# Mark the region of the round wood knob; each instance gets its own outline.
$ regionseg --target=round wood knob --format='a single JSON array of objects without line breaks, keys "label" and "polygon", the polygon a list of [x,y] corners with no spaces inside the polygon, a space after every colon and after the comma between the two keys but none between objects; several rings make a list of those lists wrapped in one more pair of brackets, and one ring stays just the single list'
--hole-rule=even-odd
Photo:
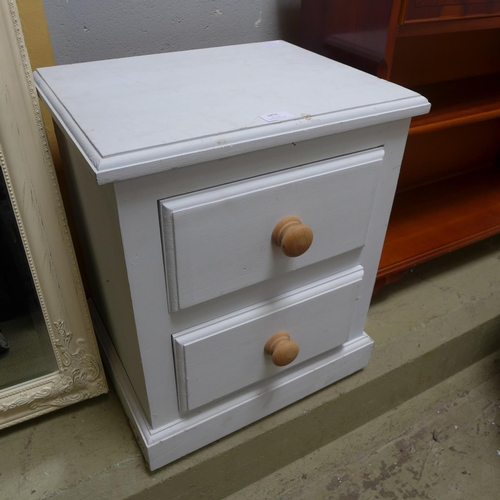
[{"label": "round wood knob", "polygon": [[298,257],[307,251],[311,245],[313,240],[313,230],[308,226],[303,224],[299,218],[294,216],[288,216],[279,221],[275,227],[272,234],[272,241],[275,245],[280,246],[284,254],[289,257]]},{"label": "round wood knob", "polygon": [[266,343],[264,349],[265,353],[271,355],[274,365],[279,366],[284,366],[293,362],[299,353],[299,344],[289,339],[290,335],[286,332],[282,331],[272,335]]}]

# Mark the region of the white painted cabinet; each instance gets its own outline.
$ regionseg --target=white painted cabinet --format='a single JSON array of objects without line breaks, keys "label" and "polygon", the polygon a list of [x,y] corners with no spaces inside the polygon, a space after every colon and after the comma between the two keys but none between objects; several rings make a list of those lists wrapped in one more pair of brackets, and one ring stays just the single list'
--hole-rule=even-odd
[{"label": "white painted cabinet", "polygon": [[282,42],[278,41],[38,69],[35,75],[38,91],[53,115],[68,176],[95,309],[94,316],[113,379],[151,468],[155,469],[306,396],[366,366],[374,343],[363,330],[411,117],[429,111],[428,101],[415,93]]}]

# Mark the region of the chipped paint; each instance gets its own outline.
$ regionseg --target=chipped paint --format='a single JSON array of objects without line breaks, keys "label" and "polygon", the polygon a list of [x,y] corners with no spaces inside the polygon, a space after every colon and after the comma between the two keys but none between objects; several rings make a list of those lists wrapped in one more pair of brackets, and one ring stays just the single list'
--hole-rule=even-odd
[{"label": "chipped paint", "polygon": [[262,11],[260,11],[259,14],[259,18],[255,23],[255,27],[258,28],[262,21]]}]

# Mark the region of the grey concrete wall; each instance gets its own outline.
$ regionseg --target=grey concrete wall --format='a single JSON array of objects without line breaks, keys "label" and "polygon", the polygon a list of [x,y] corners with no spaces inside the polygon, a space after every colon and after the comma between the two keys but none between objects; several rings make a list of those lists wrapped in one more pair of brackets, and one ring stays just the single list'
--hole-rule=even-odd
[{"label": "grey concrete wall", "polygon": [[60,64],[138,55],[280,39],[295,43],[299,41],[299,24],[300,0],[44,0],[45,10],[56,61]]}]

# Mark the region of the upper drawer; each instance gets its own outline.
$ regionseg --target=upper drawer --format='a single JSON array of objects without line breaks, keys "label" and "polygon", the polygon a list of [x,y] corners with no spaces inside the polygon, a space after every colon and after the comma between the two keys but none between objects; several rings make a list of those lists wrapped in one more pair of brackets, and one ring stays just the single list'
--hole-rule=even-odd
[{"label": "upper drawer", "polygon": [[[362,246],[365,240],[384,152],[382,147],[287,170],[194,193],[166,199],[160,202],[161,224],[169,305],[169,310],[174,312],[282,274],[335,256]],[[288,216],[295,216],[312,229],[313,240],[309,250],[297,257],[288,257],[270,240],[277,222]]]}]

